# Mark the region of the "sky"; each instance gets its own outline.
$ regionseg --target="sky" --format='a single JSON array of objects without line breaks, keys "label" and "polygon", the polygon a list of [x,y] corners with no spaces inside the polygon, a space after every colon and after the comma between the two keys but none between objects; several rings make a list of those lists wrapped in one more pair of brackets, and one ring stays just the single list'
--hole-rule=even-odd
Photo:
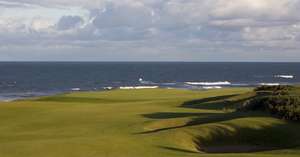
[{"label": "sky", "polygon": [[300,0],[0,0],[0,61],[202,61],[206,62],[213,61],[233,61],[300,62]]}]

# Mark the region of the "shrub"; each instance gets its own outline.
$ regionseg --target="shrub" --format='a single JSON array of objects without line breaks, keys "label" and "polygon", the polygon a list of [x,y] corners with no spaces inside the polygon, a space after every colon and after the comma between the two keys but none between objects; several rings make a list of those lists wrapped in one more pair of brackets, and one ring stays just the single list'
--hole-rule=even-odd
[{"label": "shrub", "polygon": [[271,92],[276,91],[288,91],[292,89],[294,87],[287,85],[279,85],[277,86],[262,86],[255,88],[256,93],[257,92],[262,91],[267,91]]},{"label": "shrub", "polygon": [[259,95],[267,95],[265,94],[274,95],[288,95],[289,93],[293,88],[292,86],[284,85],[280,85],[278,86],[263,86],[257,87],[254,91]]},{"label": "shrub", "polygon": [[278,86],[264,86],[258,87],[254,90],[256,93],[256,97],[246,101],[237,109],[240,111],[255,111],[259,110],[262,111],[266,111],[278,117],[290,120],[293,120],[300,121],[300,98],[299,96],[291,95],[290,92],[293,88],[292,86],[282,85]]},{"label": "shrub", "polygon": [[241,111],[258,111],[256,110],[267,111],[271,113],[271,114],[279,117],[282,118],[290,120],[300,121],[300,98],[296,96],[285,95],[283,96],[279,95],[276,96],[271,96],[257,97],[247,101],[244,103],[242,105],[238,110]]}]

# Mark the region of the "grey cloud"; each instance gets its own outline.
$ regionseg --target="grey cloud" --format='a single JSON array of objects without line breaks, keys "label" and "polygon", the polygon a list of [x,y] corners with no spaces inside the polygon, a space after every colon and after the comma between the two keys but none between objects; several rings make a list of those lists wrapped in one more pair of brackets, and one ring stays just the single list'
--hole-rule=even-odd
[{"label": "grey cloud", "polygon": [[75,28],[80,26],[84,21],[80,16],[63,16],[63,18],[62,16],[56,25],[56,28],[59,30],[66,30]]}]

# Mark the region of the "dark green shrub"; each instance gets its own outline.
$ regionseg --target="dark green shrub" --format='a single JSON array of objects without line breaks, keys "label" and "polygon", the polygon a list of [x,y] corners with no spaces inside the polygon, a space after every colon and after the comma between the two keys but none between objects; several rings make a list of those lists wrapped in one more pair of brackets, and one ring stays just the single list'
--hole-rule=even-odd
[{"label": "dark green shrub", "polygon": [[278,86],[261,86],[254,89],[254,90],[258,96],[267,96],[271,95],[276,96],[289,95],[290,91],[292,91],[293,87],[288,85],[280,85]]},{"label": "dark green shrub", "polygon": [[247,101],[241,105],[243,106],[237,109],[240,111],[257,111],[257,110],[270,112],[271,114],[285,119],[299,121],[300,119],[300,98],[296,96],[284,95],[285,96],[279,95],[275,96],[271,96],[257,97]]},{"label": "dark green shrub", "polygon": [[288,91],[292,89],[294,87],[287,85],[279,85],[277,86],[262,86],[255,88],[256,93],[257,92],[262,91],[267,91],[271,92],[276,91]]},{"label": "dark green shrub", "polygon": [[281,85],[277,86],[263,86],[257,87],[254,91],[259,95],[285,95],[289,94],[289,90],[290,92],[293,88],[292,86],[284,85]]},{"label": "dark green shrub", "polygon": [[264,101],[265,105],[269,105],[267,107],[270,113],[276,115],[285,119],[294,120],[300,120],[299,118],[300,116],[300,101],[299,97],[291,96],[272,96],[274,97],[270,97]]}]

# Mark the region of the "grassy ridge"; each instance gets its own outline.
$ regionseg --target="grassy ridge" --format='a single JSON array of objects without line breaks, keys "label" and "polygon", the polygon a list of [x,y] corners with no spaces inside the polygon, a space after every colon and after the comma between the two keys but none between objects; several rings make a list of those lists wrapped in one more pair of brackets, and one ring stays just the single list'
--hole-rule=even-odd
[{"label": "grassy ridge", "polygon": [[[7,103],[0,103],[0,157],[18,157],[22,156],[31,157],[64,157],[68,156],[77,157],[93,157],[97,156],[120,157],[146,157],[161,156],[165,157],[188,156],[285,156],[299,156],[300,152],[298,148],[300,139],[297,132],[300,128],[299,124],[289,122],[274,118],[264,113],[259,112],[239,113],[233,111],[242,101],[253,96],[252,89],[244,88],[234,88],[230,89],[203,91],[173,90],[164,89],[138,90],[118,90],[106,92],[88,92],[74,93]],[[248,152],[255,151],[254,153],[231,154],[206,154],[210,152],[227,152],[223,150],[230,152]],[[256,151],[267,150],[260,153]]]}]

